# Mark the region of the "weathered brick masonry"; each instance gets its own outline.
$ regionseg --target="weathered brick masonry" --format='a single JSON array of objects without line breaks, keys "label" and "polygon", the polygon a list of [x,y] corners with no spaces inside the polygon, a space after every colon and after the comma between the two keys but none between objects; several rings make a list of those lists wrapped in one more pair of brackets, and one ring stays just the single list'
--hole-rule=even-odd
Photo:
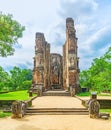
[{"label": "weathered brick masonry", "polygon": [[66,21],[66,41],[64,45],[63,46],[63,56],[59,55],[61,54],[52,53],[51,55],[50,50],[50,44],[47,42],[46,41],[43,33],[36,33],[35,44],[35,52],[34,63],[33,76],[32,85],[31,89],[36,92],[36,89],[39,88],[44,90],[44,89],[48,90],[53,89],[59,89],[70,90],[70,88],[74,88],[76,93],[77,92],[79,91],[79,59],[77,55],[78,50],[77,44],[76,31],[74,27],[74,22],[72,18],[67,18]]}]

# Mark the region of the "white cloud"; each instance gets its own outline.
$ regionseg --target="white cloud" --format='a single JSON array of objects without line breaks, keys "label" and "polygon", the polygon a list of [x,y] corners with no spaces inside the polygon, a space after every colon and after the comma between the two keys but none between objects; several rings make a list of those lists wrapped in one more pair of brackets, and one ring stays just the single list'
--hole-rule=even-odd
[{"label": "white cloud", "polygon": [[10,0],[6,1],[0,0],[0,8],[3,13],[9,13],[13,14],[14,18],[15,19],[21,23],[21,24],[26,26],[26,30],[24,33],[23,38],[19,39],[19,42],[21,46],[16,46],[16,50],[14,56],[11,56],[7,58],[0,58],[0,65],[5,67],[4,68],[8,66],[20,65],[27,65],[27,61],[28,62],[30,63],[29,67],[32,67],[34,54],[35,38],[35,33],[38,32],[43,32],[45,36],[46,41],[51,44],[51,52],[58,53],[62,54],[62,45],[64,44],[65,40],[65,20],[67,17],[71,17],[74,19],[75,23],[75,27],[77,31],[76,33],[78,38],[78,47],[79,52],[78,56],[80,57],[80,67],[81,69],[85,69],[89,67],[93,58],[97,57],[103,54],[104,52],[110,44],[110,40],[109,35],[111,34],[110,21],[111,17],[109,12],[111,12],[111,1],[107,0],[106,1],[92,0],[54,0],[56,1],[48,0],[39,0],[41,1],[35,0],[28,1],[26,0],[18,0],[20,1]]}]

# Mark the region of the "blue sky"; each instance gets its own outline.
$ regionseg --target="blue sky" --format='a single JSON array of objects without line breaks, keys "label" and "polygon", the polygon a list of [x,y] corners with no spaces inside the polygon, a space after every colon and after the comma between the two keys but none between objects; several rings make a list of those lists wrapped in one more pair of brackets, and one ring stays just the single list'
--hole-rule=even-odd
[{"label": "blue sky", "polygon": [[65,40],[65,21],[67,17],[71,17],[74,19],[76,31],[76,34],[78,38],[78,56],[80,57],[80,61],[79,65],[81,70],[88,69],[90,66],[93,59],[100,56],[104,54],[111,45],[111,0],[53,0],[18,0],[10,0],[6,1],[0,0],[0,11],[7,14],[8,13],[12,14],[14,19],[15,19],[20,22],[20,23],[26,27],[26,29],[24,32],[23,37],[19,40],[19,44],[15,46],[15,52],[14,56],[10,56],[6,58],[4,58],[0,57],[0,66],[4,67],[5,70],[11,69],[14,66],[18,66],[24,68],[24,67],[33,69],[33,65],[34,50],[35,42],[35,33],[38,32],[43,32],[45,36],[46,41],[48,41],[51,45],[51,52],[59,53],[62,54],[62,45],[64,44]]}]

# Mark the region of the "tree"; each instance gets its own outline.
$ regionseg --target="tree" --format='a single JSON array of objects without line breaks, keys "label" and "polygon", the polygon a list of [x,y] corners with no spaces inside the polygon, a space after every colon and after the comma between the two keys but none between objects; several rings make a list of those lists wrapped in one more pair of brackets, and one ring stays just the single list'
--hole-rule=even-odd
[{"label": "tree", "polygon": [[[28,89],[29,87],[30,85],[31,87],[30,83],[32,78],[32,71],[29,69],[22,69],[18,67],[15,66],[11,71],[10,69],[10,74],[11,78],[12,88],[14,91],[17,90]],[[30,82],[28,82],[29,80]],[[22,87],[23,85],[23,89]]]},{"label": "tree", "polygon": [[86,87],[88,87],[93,90],[100,92],[102,91],[103,92],[107,92],[111,91],[111,46],[106,53],[104,55],[99,58],[95,58],[92,63],[92,66],[87,70],[81,72],[80,75],[80,80],[81,86]]},{"label": "tree", "polygon": [[3,90],[8,91],[12,90],[10,91],[20,90],[29,89],[31,87],[32,81],[32,71],[29,69],[22,69],[18,67],[15,66],[9,73],[5,71],[4,70],[0,65],[0,91],[5,91]]},{"label": "tree", "polygon": [[29,90],[30,86],[31,88],[32,81],[30,80],[25,80],[27,81],[23,81],[21,85],[21,90]]},{"label": "tree", "polygon": [[21,82],[22,82],[21,69],[20,68],[15,66],[11,71],[10,69],[10,73],[12,84],[12,89],[15,91],[16,90],[19,85],[20,87]]},{"label": "tree", "polygon": [[17,43],[18,43],[18,38],[22,37],[22,34],[25,29],[25,27],[23,26],[15,20],[14,21],[12,15],[8,14],[9,15],[6,15],[1,12],[0,13],[0,56],[5,57],[9,55],[13,55],[14,51],[14,47],[12,46]]},{"label": "tree", "polygon": [[91,86],[92,81],[91,83],[92,78],[91,80],[91,74],[89,70],[85,70],[81,72],[80,75],[80,84],[83,89],[84,87],[90,89],[91,89],[92,85]]},{"label": "tree", "polygon": [[32,70],[30,69],[22,69],[22,78],[25,80],[23,81],[28,80],[32,80]]},{"label": "tree", "polygon": [[9,74],[3,70],[3,69],[0,65],[0,90],[7,90],[8,86],[8,84]]}]

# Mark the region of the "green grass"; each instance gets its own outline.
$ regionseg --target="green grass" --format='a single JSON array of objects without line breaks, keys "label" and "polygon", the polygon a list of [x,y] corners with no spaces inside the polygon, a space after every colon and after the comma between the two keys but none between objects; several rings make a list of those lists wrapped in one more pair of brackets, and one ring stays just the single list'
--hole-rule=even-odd
[{"label": "green grass", "polygon": [[111,109],[100,109],[100,112],[104,113],[105,112],[110,113],[111,115]]},{"label": "green grass", "polygon": [[18,91],[12,92],[1,94],[0,95],[0,100],[26,100],[30,99],[29,94],[28,95],[27,90],[22,90],[24,91]]},{"label": "green grass", "polygon": [[100,93],[97,95],[102,96],[111,96],[111,93]]},{"label": "green grass", "polygon": [[80,92],[82,93],[78,93],[77,96],[90,96],[91,95],[90,92]]},{"label": "green grass", "polygon": [[5,118],[3,117],[11,116],[12,113],[8,113],[10,112],[6,113],[2,112],[4,111],[0,111],[0,118]]},{"label": "green grass", "polygon": [[[91,92],[80,92],[82,93],[78,93],[77,96],[90,96],[91,94]],[[111,93],[98,93],[97,91],[97,95],[100,96],[111,96]]]}]

